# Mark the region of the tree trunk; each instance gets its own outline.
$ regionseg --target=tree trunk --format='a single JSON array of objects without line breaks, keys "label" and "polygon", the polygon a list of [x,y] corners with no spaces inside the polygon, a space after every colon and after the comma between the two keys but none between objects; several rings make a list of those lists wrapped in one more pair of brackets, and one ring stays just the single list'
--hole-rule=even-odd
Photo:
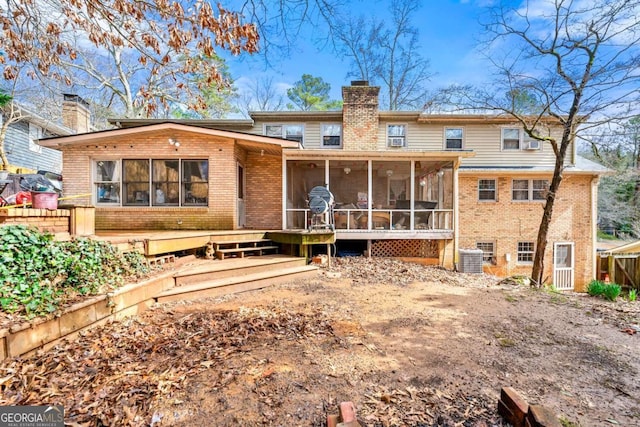
[{"label": "tree trunk", "polygon": [[7,131],[10,122],[7,118],[6,120],[4,120],[0,129],[0,161],[2,162],[0,165],[0,170],[9,170],[9,162],[6,154],[5,147],[5,142]]},{"label": "tree trunk", "polygon": [[544,272],[544,259],[547,243],[547,237],[550,224],[556,196],[559,187],[562,180],[562,169],[556,166],[547,196],[543,214],[537,235],[536,250],[532,272],[532,284],[537,287],[542,286],[544,280],[543,276]]},{"label": "tree trunk", "polygon": [[566,152],[570,144],[571,138],[572,130],[571,122],[565,124],[563,135],[559,149],[556,152],[556,158],[553,177],[547,194],[546,201],[537,236],[535,256],[531,276],[533,286],[539,287],[543,285],[544,281],[544,259],[547,243],[547,238],[557,193],[563,178],[562,174],[564,167],[564,161],[566,156]]}]

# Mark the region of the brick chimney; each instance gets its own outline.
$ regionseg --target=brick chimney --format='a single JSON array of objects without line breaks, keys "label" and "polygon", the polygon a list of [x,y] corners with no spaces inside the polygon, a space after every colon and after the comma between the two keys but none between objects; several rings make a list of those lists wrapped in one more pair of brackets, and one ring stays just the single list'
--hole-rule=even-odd
[{"label": "brick chimney", "polygon": [[69,128],[77,134],[90,132],[90,119],[91,117],[88,103],[84,99],[77,95],[73,94],[63,94],[62,117],[63,125]]},{"label": "brick chimney", "polygon": [[343,102],[343,148],[346,150],[377,150],[379,120],[378,111],[378,96],[380,87],[369,86],[367,81],[352,81],[350,86],[343,86],[342,90]]}]

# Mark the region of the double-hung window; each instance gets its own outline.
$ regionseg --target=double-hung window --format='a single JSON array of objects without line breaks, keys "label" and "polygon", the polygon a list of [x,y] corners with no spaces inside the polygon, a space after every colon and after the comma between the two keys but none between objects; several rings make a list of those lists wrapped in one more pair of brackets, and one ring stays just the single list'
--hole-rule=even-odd
[{"label": "double-hung window", "polygon": [[120,204],[120,190],[121,186],[120,173],[120,162],[116,160],[100,160],[95,162],[95,175],[94,184],[96,193],[96,202],[99,204]]},{"label": "double-hung window", "polygon": [[303,145],[304,141],[304,125],[300,124],[271,124],[265,125],[264,132],[265,136],[277,137],[289,140],[296,141]]},{"label": "double-hung window", "polygon": [[495,179],[479,179],[478,182],[478,201],[497,201],[497,184]]},{"label": "double-hung window", "polygon": [[445,128],[445,150],[461,150],[463,147],[463,128]]},{"label": "double-hung window", "polygon": [[502,150],[518,150],[521,148],[521,144],[520,129],[518,128],[502,128]]},{"label": "double-hung window", "polygon": [[406,147],[406,125],[402,124],[388,124],[387,127],[387,145],[390,147]]},{"label": "double-hung window", "polygon": [[517,242],[517,263],[532,263],[534,258],[535,246],[534,242]]},{"label": "double-hung window", "polygon": [[341,124],[321,124],[321,146],[328,148],[340,148],[342,145],[342,141],[341,137],[342,133],[342,128]]},{"label": "double-hung window", "polygon": [[546,197],[546,193],[549,187],[549,183],[548,180],[538,180],[514,179],[512,182],[512,200],[517,201],[544,201]]}]

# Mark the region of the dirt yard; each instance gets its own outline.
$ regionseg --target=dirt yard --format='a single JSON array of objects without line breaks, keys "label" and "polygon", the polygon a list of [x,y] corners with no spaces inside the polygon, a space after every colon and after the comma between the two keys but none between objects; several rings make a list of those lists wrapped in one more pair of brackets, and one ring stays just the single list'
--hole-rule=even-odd
[{"label": "dirt yard", "polygon": [[583,295],[536,291],[487,276],[458,274],[435,268],[383,259],[341,258],[317,280],[293,283],[224,298],[158,306],[139,317],[92,330],[76,340],[29,359],[6,361],[0,368],[0,405],[63,404],[67,423],[74,426],[323,426],[340,401],[353,401],[361,424],[368,426],[505,426],[495,410],[501,386],[512,386],[530,402],[547,405],[557,413],[565,426],[640,425],[640,332],[640,303],[612,302]]}]

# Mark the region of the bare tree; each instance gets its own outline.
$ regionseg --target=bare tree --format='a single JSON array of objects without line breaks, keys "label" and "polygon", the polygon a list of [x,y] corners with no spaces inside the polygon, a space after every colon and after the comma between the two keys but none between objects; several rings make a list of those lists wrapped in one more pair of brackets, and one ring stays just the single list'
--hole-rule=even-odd
[{"label": "bare tree", "polygon": [[[337,52],[351,59],[352,65],[350,75],[382,86],[382,105],[389,110],[410,109],[422,108],[428,97],[427,83],[432,75],[429,71],[429,61],[422,57],[418,39],[418,29],[412,25],[411,19],[422,4],[419,0],[400,0],[391,3],[389,10],[389,20],[382,22],[374,19],[368,20],[362,17],[355,19],[350,18],[334,28],[333,35]],[[390,22],[388,28],[386,22]]]},{"label": "bare tree", "polygon": [[277,87],[275,86],[273,77],[263,77],[265,76],[254,79],[250,82],[248,86],[242,89],[239,99],[239,109],[246,114],[250,111],[276,111],[283,110],[285,106],[284,96],[282,92],[278,91]]},{"label": "bare tree", "polygon": [[[193,109],[203,108],[204,101],[201,95],[180,78],[185,75],[196,74],[200,77],[197,88],[225,85],[224,78],[215,63],[194,59],[214,56],[216,46],[235,54],[256,52],[259,37],[255,25],[242,23],[239,16],[220,7],[214,12],[209,2],[193,2],[184,10],[183,2],[167,0],[148,2],[128,0],[110,0],[99,2],[88,0],[4,0],[0,5],[0,53],[0,64],[4,64],[3,77],[7,80],[17,78],[16,70],[24,64],[32,64],[31,75],[43,75],[72,84],[77,74],[69,74],[69,69],[83,72],[85,77],[103,87],[109,87],[121,99],[127,115],[143,114],[152,116],[160,104],[165,105],[173,100],[168,88],[181,91]],[[111,72],[107,77],[100,75],[107,58]],[[138,80],[141,69],[146,73],[142,82]]]},{"label": "bare tree", "polygon": [[[532,272],[533,283],[541,285],[543,281],[544,257],[554,205],[563,177],[567,150],[579,135],[616,117],[620,119],[630,111],[629,106],[637,106],[640,77],[637,72],[640,63],[639,46],[640,39],[639,2],[627,0],[597,0],[586,2],[567,0],[528,1],[520,8],[514,9],[503,6],[494,9],[486,28],[495,49],[486,49],[498,70],[498,77],[490,88],[475,94],[473,101],[481,107],[508,114],[521,124],[528,135],[549,145],[555,154],[555,166],[538,231],[536,250]],[[526,93],[531,104],[537,106],[536,111],[527,110],[527,114],[522,114],[510,93]],[[562,134],[555,134],[549,130],[555,126],[560,126]]]},{"label": "bare tree", "polygon": [[260,54],[268,64],[272,63],[271,57],[288,56],[297,44],[296,40],[303,33],[311,28],[312,37],[320,44],[327,43],[331,38],[334,30],[339,26],[337,19],[344,7],[349,5],[350,1],[338,0],[245,0],[237,11],[251,22],[255,23],[260,36],[261,44]]}]

